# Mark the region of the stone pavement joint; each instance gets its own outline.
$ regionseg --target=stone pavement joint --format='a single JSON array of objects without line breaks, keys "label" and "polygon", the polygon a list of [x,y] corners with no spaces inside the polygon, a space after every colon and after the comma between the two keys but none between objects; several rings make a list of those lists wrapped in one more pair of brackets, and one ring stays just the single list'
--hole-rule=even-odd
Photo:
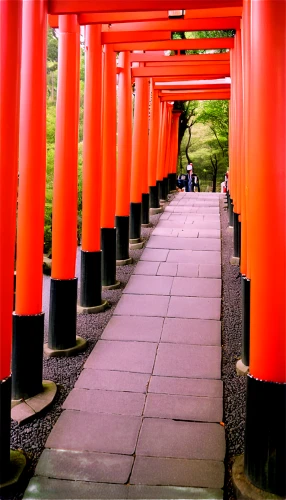
[{"label": "stone pavement joint", "polygon": [[221,254],[219,203],[220,194],[204,193],[178,193],[173,201],[168,205],[146,246],[105,330],[88,358],[76,383],[63,405],[63,410],[50,435],[33,477],[25,493],[24,499],[188,499],[192,500],[223,499],[225,444],[223,417],[223,383],[221,379]]}]

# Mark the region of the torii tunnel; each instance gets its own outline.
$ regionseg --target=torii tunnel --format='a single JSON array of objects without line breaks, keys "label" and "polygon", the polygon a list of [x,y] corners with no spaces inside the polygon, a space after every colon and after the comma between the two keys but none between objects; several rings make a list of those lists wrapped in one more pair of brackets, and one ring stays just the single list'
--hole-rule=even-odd
[{"label": "torii tunnel", "polygon": [[[1,145],[0,222],[1,226],[0,361],[0,485],[9,482],[16,458],[10,454],[10,429],[11,401],[34,396],[42,392],[44,317],[42,308],[43,254],[46,166],[46,45],[48,24],[58,30],[59,49],[53,196],[52,261],[48,344],[44,346],[47,355],[65,355],[85,349],[85,342],[76,335],[77,312],[99,313],[107,306],[101,295],[102,287],[117,288],[116,265],[130,264],[129,245],[142,245],[141,226],[149,223],[149,214],[161,212],[160,201],[176,189],[179,121],[181,112],[174,109],[174,100],[230,100],[230,162],[227,195],[231,224],[234,228],[234,257],[240,259],[243,293],[242,363],[248,367],[244,463],[244,475],[255,487],[284,497],[286,461],[285,416],[286,391],[285,292],[285,253],[286,239],[285,166],[286,0],[0,0],[1,100]],[[85,75],[83,148],[81,282],[80,293],[75,272],[77,246],[79,82],[80,28],[85,27]],[[235,37],[172,39],[172,32],[235,29]],[[207,51],[201,54],[179,55],[181,51],[198,49]],[[136,87],[134,115],[132,111],[132,85]],[[13,312],[15,268],[16,274],[15,308]],[[177,55],[167,56],[164,51],[175,51]]]}]

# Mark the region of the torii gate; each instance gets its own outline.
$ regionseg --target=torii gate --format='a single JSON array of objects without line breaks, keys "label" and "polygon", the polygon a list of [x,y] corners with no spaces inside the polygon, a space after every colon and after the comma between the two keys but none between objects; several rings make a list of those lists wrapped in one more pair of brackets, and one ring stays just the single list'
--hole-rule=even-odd
[{"label": "torii gate", "polygon": [[[241,224],[241,271],[251,284],[250,351],[250,373],[248,377],[245,458],[245,473],[255,486],[285,496],[285,443],[282,438],[285,428],[285,278],[281,270],[285,268],[285,2],[281,0],[262,2],[243,0],[242,39],[238,28],[234,48],[233,39],[171,40],[169,30],[160,29],[135,32],[121,30],[101,31],[100,23],[141,21],[168,22],[167,9],[187,9],[184,21],[204,18],[210,19],[204,26],[215,26],[213,18],[223,18],[224,26],[228,26],[226,17],[240,17],[242,0],[120,0],[49,0],[31,0],[23,3],[22,63],[21,56],[22,1],[1,0],[1,69],[1,234],[5,234],[5,245],[1,244],[0,393],[1,406],[0,443],[1,465],[0,484],[8,480],[11,472],[9,443],[11,383],[11,324],[16,216],[19,115],[20,120],[19,166],[20,174],[17,240],[17,295],[14,322],[19,338],[27,328],[32,334],[37,356],[41,355],[43,324],[41,299],[43,226],[45,179],[45,74],[46,14],[60,15],[61,60],[69,60],[68,72],[63,71],[59,85],[64,104],[69,106],[69,121],[60,107],[56,121],[69,141],[70,180],[61,167],[61,153],[69,151],[59,136],[56,163],[55,206],[64,207],[67,202],[66,193],[72,193],[69,216],[73,221],[68,228],[62,210],[55,210],[56,237],[53,242],[53,263],[56,294],[64,296],[69,306],[68,314],[60,308],[66,304],[53,297],[57,331],[65,312],[65,322],[69,319],[73,347],[75,347],[76,281],[74,277],[76,198],[76,135],[74,125],[78,118],[78,53],[79,22],[86,25],[86,16],[93,15],[97,24],[89,28],[90,74],[94,63],[101,69],[101,43],[105,43],[105,80],[103,100],[104,115],[115,106],[115,51],[126,51],[124,55],[123,88],[131,81],[129,51],[202,48],[229,48],[232,54],[230,72],[232,79],[231,106],[231,135],[230,196],[233,202],[236,225]],[[93,263],[86,263],[95,278],[100,249],[99,218],[99,190],[97,200],[92,195],[90,183],[100,178],[101,83],[89,77],[89,90],[85,98],[90,107],[85,119],[86,142],[84,184],[87,211],[83,214],[84,246]],[[107,195],[102,193],[102,226],[114,241],[114,192],[110,195],[113,205],[109,207]],[[109,123],[113,138],[107,142],[106,121],[103,132],[103,166],[107,165],[108,148],[115,154],[115,116]],[[278,180],[272,187],[272,201],[268,204],[265,189],[271,157],[271,176]],[[126,104],[127,115],[124,126],[130,146],[131,99]],[[132,70],[135,77],[144,81],[152,66]],[[38,365],[33,391],[41,390],[41,366]],[[274,258],[281,266],[272,266],[271,272],[262,274],[263,266]],[[171,70],[163,66],[159,79],[171,79]],[[61,339],[60,346],[70,348],[70,339]],[[150,162],[153,166],[156,158],[153,142]],[[168,118],[168,107],[163,105],[163,122]],[[276,118],[269,128],[269,109]],[[166,143],[166,127],[162,132],[160,142]],[[89,234],[94,221],[96,217],[97,231]],[[96,148],[91,148],[92,137],[97,137]],[[151,138],[154,121],[158,124],[158,113],[151,123]],[[65,251],[64,242],[69,242],[69,255]],[[36,375],[31,362],[30,378]],[[22,64],[22,72],[20,104],[20,68]],[[101,301],[101,293],[97,290],[96,301]],[[124,157],[131,159],[131,147]],[[222,71],[219,64],[215,64],[216,71]],[[164,96],[157,94],[157,103]],[[114,271],[105,278],[114,278]],[[222,73],[212,74],[214,80]]]}]

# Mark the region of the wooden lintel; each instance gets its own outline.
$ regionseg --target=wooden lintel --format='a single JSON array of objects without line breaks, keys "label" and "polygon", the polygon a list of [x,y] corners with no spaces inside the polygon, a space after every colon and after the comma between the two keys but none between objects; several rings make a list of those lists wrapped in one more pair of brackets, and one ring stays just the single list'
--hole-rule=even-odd
[{"label": "wooden lintel", "polygon": [[205,75],[209,74],[210,75],[214,74],[219,75],[225,77],[230,76],[230,64],[220,65],[211,64],[209,65],[199,65],[193,66],[186,66],[156,67],[147,67],[132,68],[132,77],[155,77],[166,76],[164,77],[174,76],[178,77],[182,76],[195,75],[200,76],[201,74]]},{"label": "wooden lintel", "polygon": [[114,12],[130,12],[153,11],[186,10],[201,9],[209,9],[233,7],[242,7],[242,0],[157,0],[74,0],[48,0],[48,12],[52,14],[90,13],[91,12],[97,13]]},{"label": "wooden lintel", "polygon": [[144,32],[132,32],[127,31],[123,32],[116,32],[110,33],[102,32],[101,37],[102,45],[107,44],[130,43],[147,42],[151,43],[155,41],[169,41],[171,38],[171,32],[166,31]]},{"label": "wooden lintel", "polygon": [[[102,31],[107,32],[134,31],[186,31],[217,30],[240,29],[240,17],[222,17],[223,18],[187,19],[182,19],[158,21],[119,23],[113,25],[105,24]],[[88,21],[88,14],[86,15],[84,20]],[[88,22],[84,23],[87,24],[91,24]]]},{"label": "wooden lintel", "polygon": [[151,42],[144,42],[122,43],[114,44],[114,50],[118,51],[131,50],[145,50],[149,51],[156,50],[194,50],[201,49],[199,50],[220,49],[229,49],[234,47],[234,38],[198,38],[194,39],[188,39],[184,40],[180,39],[174,40]]}]

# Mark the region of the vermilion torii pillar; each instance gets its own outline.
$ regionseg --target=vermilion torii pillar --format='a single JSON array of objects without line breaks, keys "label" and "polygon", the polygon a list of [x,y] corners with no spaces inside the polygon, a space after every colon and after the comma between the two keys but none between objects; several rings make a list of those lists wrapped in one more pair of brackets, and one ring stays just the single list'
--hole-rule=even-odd
[{"label": "vermilion torii pillar", "polygon": [[78,139],[79,95],[79,27],[76,14],[68,16],[62,15],[59,20],[59,54],[57,103],[56,112],[55,162],[54,171],[52,249],[52,264],[50,298],[50,308],[48,344],[45,348],[46,355],[70,355],[85,348],[86,342],[76,335],[77,301],[77,279],[75,275],[75,270],[77,250],[77,209]]},{"label": "vermilion torii pillar", "polygon": [[[286,467],[286,441],[285,437],[286,405],[286,369],[285,322],[286,284],[285,274],[286,256],[286,204],[285,168],[286,162],[286,127],[285,120],[286,98],[285,94],[286,78],[285,36],[286,32],[286,5],[284,0],[270,0],[266,2],[251,1],[251,20],[250,113],[250,159],[249,178],[250,194],[249,198],[251,242],[251,307],[250,330],[250,373],[247,378],[247,400],[245,442],[245,473],[252,483],[259,488],[284,497],[286,493],[285,471]],[[265,189],[270,171],[272,181],[270,194]],[[269,127],[269,112],[272,119]],[[267,265],[267,273],[262,271]]]},{"label": "vermilion torii pillar", "polygon": [[22,60],[21,69],[19,156],[18,223],[17,227],[16,296],[16,305],[13,317],[12,398],[16,399],[29,398],[42,391],[43,341],[44,333],[44,315],[42,307],[43,255],[46,167],[46,41],[47,25],[46,2],[42,1],[23,2]]},{"label": "vermilion torii pillar", "polygon": [[[10,450],[11,395],[11,365],[12,331],[13,291],[15,247],[17,186],[18,156],[20,78],[21,54],[22,10],[22,0],[12,2],[8,0],[0,2],[0,156],[1,160],[0,173],[0,216],[1,234],[5,238],[0,247],[0,305],[1,309],[0,320],[0,406],[1,410],[0,427],[0,489],[8,482],[13,481],[13,471],[16,461],[19,461],[19,453]],[[23,455],[22,470],[26,462]]]},{"label": "vermilion torii pillar", "polygon": [[153,84],[152,93],[151,111],[150,124],[149,143],[148,148],[148,177],[149,189],[150,213],[151,215],[162,212],[159,201],[159,188],[156,173],[157,173],[158,153],[159,149],[158,144],[159,129],[160,119],[160,108],[159,91],[155,89]]},{"label": "vermilion torii pillar", "polygon": [[133,261],[129,256],[129,243],[130,199],[131,170],[132,152],[132,95],[131,78],[130,53],[127,51],[120,53],[119,60],[120,72],[118,78],[118,148],[117,174],[116,183],[117,187],[116,194],[116,261],[117,265],[125,265],[129,264]]},{"label": "vermilion torii pillar", "polygon": [[100,222],[102,162],[102,59],[101,28],[100,24],[92,26],[86,26],[85,88],[84,103],[84,130],[83,153],[83,168],[82,197],[83,201],[82,216],[82,239],[81,262],[81,274],[80,295],[78,311],[90,313],[102,312],[107,305],[107,301],[102,302],[102,281],[101,264],[102,256],[100,238]]},{"label": "vermilion torii pillar", "polygon": [[148,163],[149,131],[149,115],[150,95],[149,78],[143,78],[144,84],[144,88],[142,98],[141,126],[142,128],[141,139],[140,139],[142,154],[141,180],[142,196],[141,225],[144,227],[148,227],[150,221],[149,218],[149,194],[148,171]]},{"label": "vermilion torii pillar", "polygon": [[164,170],[164,157],[165,159],[164,151],[166,131],[167,107],[167,102],[162,102],[160,106],[160,123],[158,147],[157,173],[157,179],[159,191],[159,199],[164,201],[164,188],[163,184]]},{"label": "vermilion torii pillar", "polygon": [[109,289],[119,288],[120,284],[116,279],[116,236],[115,219],[116,197],[116,54],[113,49],[113,45],[105,45],[104,50],[103,99],[103,128],[102,173],[102,192],[101,215],[101,237],[102,259],[102,279],[103,287]]},{"label": "vermilion torii pillar", "polygon": [[135,87],[136,91],[135,98],[134,123],[133,127],[132,150],[131,192],[130,215],[130,245],[136,245],[136,248],[142,247],[143,243],[141,240],[141,228],[142,206],[142,184],[143,170],[148,171],[148,108],[149,102],[148,79],[142,78],[135,78]]},{"label": "vermilion torii pillar", "polygon": [[179,119],[181,115],[181,111],[173,110],[172,113],[172,117],[171,140],[171,147],[170,170],[169,176],[170,182],[170,190],[175,192],[176,188],[177,171],[178,151],[178,141],[179,123]]}]

